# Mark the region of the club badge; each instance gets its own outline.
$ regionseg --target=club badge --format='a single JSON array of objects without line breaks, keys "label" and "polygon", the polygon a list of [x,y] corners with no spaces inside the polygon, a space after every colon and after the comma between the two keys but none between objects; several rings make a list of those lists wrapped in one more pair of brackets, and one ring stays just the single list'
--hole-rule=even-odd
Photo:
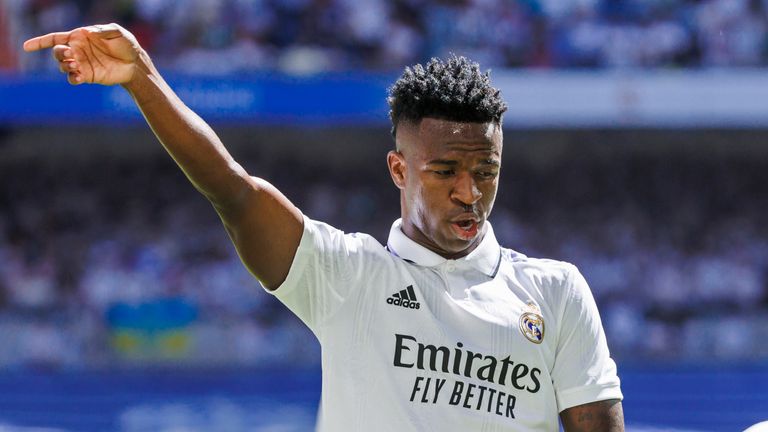
[{"label": "club badge", "polygon": [[534,343],[539,344],[543,341],[545,330],[544,320],[540,310],[536,304],[531,301],[527,303],[526,311],[520,316],[519,327],[523,335],[530,341]]}]

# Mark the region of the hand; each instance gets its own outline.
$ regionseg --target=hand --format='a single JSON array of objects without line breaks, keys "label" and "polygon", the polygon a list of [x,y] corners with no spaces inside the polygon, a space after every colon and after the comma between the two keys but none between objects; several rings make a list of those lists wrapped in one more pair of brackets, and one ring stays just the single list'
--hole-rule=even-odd
[{"label": "hand", "polygon": [[31,52],[51,48],[54,58],[58,61],[60,71],[67,74],[69,83],[75,85],[85,83],[93,83],[107,85],[124,84],[130,82],[137,70],[140,62],[140,57],[143,51],[134,36],[124,28],[116,24],[109,24],[83,27],[67,32],[52,33],[27,40],[23,45],[24,51]]}]

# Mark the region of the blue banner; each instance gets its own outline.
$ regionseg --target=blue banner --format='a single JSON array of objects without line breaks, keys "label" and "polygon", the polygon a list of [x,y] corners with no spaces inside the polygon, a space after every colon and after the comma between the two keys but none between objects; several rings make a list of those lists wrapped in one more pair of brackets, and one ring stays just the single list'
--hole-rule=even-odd
[{"label": "blue banner", "polygon": [[[172,75],[165,77],[183,101],[206,120],[216,123],[255,124],[297,124],[338,125],[366,124],[379,125],[387,122],[386,90],[394,78],[390,76],[362,74],[339,74],[314,77],[265,76],[219,79]],[[14,75],[0,75],[0,125],[58,125],[63,124],[84,125],[104,123],[137,123],[143,120],[128,93],[119,86],[82,85],[70,86],[62,75],[49,75],[37,77]]]}]

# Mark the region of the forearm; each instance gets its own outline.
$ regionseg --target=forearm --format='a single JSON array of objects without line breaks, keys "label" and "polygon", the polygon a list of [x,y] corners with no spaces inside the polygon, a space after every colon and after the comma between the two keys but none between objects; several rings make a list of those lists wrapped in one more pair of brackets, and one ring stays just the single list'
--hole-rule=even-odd
[{"label": "forearm", "polygon": [[244,169],[235,162],[218,137],[208,124],[184,104],[156,70],[147,54],[142,51],[136,65],[137,69],[131,81],[123,85],[136,102],[147,122],[164,147],[180,167],[198,191],[204,195],[218,208],[224,208],[236,205],[247,191],[249,178]]},{"label": "forearm", "polygon": [[29,39],[24,44],[24,49],[31,52],[51,48],[61,72],[65,73],[70,84],[76,85],[88,83],[107,85],[122,84],[136,102],[150,126],[163,145],[198,190],[210,200],[216,209],[246,266],[270,289],[279,286],[286,277],[303,233],[303,218],[301,212],[279,191],[264,181],[251,178],[240,165],[235,162],[211,128],[181,101],[156,70],[149,57],[132,34],[115,23],[77,28],[66,32],[49,33]]}]

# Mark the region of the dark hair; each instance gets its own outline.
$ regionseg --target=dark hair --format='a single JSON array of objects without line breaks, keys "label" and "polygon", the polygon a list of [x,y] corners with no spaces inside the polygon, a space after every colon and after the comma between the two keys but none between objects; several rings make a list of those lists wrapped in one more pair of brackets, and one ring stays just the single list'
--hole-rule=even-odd
[{"label": "dark hair", "polygon": [[401,77],[390,87],[388,99],[393,137],[400,121],[417,122],[426,117],[465,122],[494,122],[501,124],[502,115],[507,109],[507,105],[502,99],[499,90],[491,86],[489,72],[482,73],[478,64],[462,56],[451,55],[446,61],[433,58],[424,66],[420,64],[410,67],[406,67]]}]

